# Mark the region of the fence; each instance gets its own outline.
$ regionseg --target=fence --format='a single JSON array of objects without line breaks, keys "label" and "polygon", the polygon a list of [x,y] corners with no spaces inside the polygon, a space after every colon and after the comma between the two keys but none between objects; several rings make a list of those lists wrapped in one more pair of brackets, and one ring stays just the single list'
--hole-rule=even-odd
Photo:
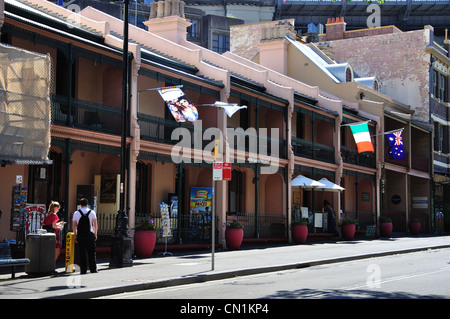
[{"label": "fence", "polygon": [[[188,216],[174,217],[170,218],[171,236],[166,239],[169,244],[193,243],[207,243],[211,242],[211,215],[197,214]],[[236,218],[244,225],[244,238],[255,238],[257,233],[259,238],[286,238],[286,217],[281,215],[268,215],[240,214]],[[98,223],[98,236],[112,236],[114,233],[116,214],[104,214],[100,213],[97,217]],[[161,244],[165,242],[162,232],[162,219],[158,216],[156,217],[138,213],[135,218],[137,222],[142,218],[151,218],[156,226],[157,243]],[[219,228],[225,225],[219,225],[216,218],[216,241]]]},{"label": "fence", "polygon": [[[287,237],[287,231],[286,224],[287,220],[286,216],[282,215],[258,215],[246,213],[244,214],[238,214],[234,217],[244,224],[244,238],[283,238]],[[228,220],[232,219],[228,216]]]}]

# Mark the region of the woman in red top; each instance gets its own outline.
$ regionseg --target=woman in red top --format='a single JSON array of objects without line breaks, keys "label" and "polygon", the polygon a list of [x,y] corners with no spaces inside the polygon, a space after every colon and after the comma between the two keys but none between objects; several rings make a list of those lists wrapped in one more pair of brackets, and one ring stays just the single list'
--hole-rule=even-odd
[{"label": "woman in red top", "polygon": [[54,232],[56,236],[56,244],[55,257],[55,261],[57,260],[60,254],[60,250],[62,247],[60,240],[60,231],[64,226],[64,222],[59,220],[57,214],[60,208],[60,204],[57,202],[52,201],[50,205],[47,213],[45,217],[44,218],[44,225],[48,227],[52,227]]}]

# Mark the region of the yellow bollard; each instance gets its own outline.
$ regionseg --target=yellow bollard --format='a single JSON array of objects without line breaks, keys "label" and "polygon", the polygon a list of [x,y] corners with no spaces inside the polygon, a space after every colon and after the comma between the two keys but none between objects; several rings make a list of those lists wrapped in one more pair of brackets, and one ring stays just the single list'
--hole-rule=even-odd
[{"label": "yellow bollard", "polygon": [[66,236],[66,248],[65,263],[66,273],[76,272],[73,266],[74,265],[75,245],[75,237],[73,232],[68,232]]}]

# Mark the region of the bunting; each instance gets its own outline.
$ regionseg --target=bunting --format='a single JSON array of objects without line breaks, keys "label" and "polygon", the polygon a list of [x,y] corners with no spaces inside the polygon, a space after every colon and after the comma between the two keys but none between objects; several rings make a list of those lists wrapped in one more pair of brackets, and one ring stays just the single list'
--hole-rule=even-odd
[{"label": "bunting", "polygon": [[197,109],[187,97],[184,93],[180,88],[176,86],[170,87],[163,87],[157,89],[159,93],[163,99],[166,103],[173,116],[177,122],[184,122],[188,121],[193,122],[198,119],[198,113]]}]

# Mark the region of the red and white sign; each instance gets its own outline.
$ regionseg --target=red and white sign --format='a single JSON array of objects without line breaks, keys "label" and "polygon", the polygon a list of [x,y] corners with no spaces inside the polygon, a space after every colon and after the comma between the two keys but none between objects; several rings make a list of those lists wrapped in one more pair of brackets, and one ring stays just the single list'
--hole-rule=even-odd
[{"label": "red and white sign", "polygon": [[213,180],[219,180],[230,181],[231,179],[231,163],[227,162],[223,163],[219,162],[217,163],[213,163]]},{"label": "red and white sign", "polygon": [[223,163],[222,174],[222,179],[225,181],[230,181],[231,179],[231,163],[227,162],[225,162]]}]

